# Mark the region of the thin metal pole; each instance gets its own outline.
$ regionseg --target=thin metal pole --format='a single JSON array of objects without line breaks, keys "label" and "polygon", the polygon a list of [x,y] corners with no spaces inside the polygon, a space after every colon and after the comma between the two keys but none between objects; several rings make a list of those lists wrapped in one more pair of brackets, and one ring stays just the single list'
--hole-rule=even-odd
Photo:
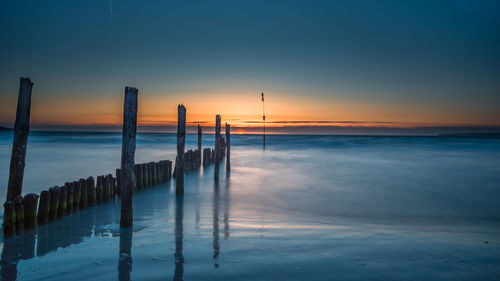
[{"label": "thin metal pole", "polygon": [[264,93],[260,94],[262,95],[263,114],[263,148],[264,150],[266,145],[265,130],[265,112],[264,97]]}]

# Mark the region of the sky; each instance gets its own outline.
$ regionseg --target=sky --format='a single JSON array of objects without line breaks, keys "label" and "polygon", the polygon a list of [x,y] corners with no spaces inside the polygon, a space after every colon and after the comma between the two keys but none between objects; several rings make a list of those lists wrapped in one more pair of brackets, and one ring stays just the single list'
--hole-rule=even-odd
[{"label": "sky", "polygon": [[500,1],[275,1],[210,1],[102,0],[16,1],[0,0],[0,126],[13,127],[20,77],[31,77],[33,83],[31,122],[34,129],[93,130],[112,130],[121,128],[124,86],[139,88],[139,129],[167,131],[175,129],[177,104],[186,105],[188,125],[213,126],[216,114],[242,132],[259,132],[263,111],[260,93],[265,92],[266,119],[269,132],[296,133],[372,132],[378,129],[466,128],[500,129]]}]

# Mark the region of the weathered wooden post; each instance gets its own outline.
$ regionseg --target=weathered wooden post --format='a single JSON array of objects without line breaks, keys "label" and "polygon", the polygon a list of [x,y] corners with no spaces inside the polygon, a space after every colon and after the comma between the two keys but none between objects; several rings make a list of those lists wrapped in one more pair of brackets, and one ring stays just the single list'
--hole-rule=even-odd
[{"label": "weathered wooden post", "polygon": [[88,193],[87,182],[85,179],[81,179],[79,180],[80,184],[80,194],[81,192],[80,199],[80,208],[83,209],[87,207],[88,199]]},{"label": "weathered wooden post", "polygon": [[24,203],[23,196],[21,195],[17,195],[14,200],[15,205],[16,219],[16,227],[17,233],[20,233],[24,231],[24,218],[25,220],[24,213]]},{"label": "weathered wooden post", "polygon": [[25,228],[27,229],[34,228],[36,225],[37,215],[37,211],[38,195],[34,193],[29,193],[24,196],[24,206],[25,224]]},{"label": "weathered wooden post", "polygon": [[198,123],[198,161],[197,166],[200,167],[202,163],[202,129],[200,125]]},{"label": "weathered wooden post", "polygon": [[157,178],[155,163],[153,162],[151,162],[147,165],[149,165],[151,173],[152,185],[156,185],[158,183]]},{"label": "weathered wooden post", "polygon": [[176,173],[176,195],[184,195],[184,154],[185,144],[186,122],[186,108],[182,104],[178,106],[178,117],[177,140],[177,146],[176,167],[175,169]]},{"label": "weathered wooden post", "polygon": [[88,201],[89,206],[95,206],[96,204],[96,196],[95,181],[93,177],[88,177],[87,180]]},{"label": "weathered wooden post", "polygon": [[38,211],[37,220],[39,224],[43,224],[48,222],[50,210],[50,192],[46,190],[42,190],[40,194],[40,199]]},{"label": "weathered wooden post", "polygon": [[13,200],[7,200],[4,204],[4,217],[3,224],[4,234],[5,236],[9,236],[15,234],[16,230],[16,211],[15,204]]},{"label": "weathered wooden post", "polygon": [[[116,170],[116,177],[117,181],[118,191],[117,195],[121,194],[119,193],[121,188],[121,181],[120,183],[121,174],[120,176],[121,171],[118,167]],[[137,163],[135,166],[136,171],[135,172],[137,178]],[[138,188],[139,184],[137,182],[136,184],[136,188]]]},{"label": "weathered wooden post", "polygon": [[217,180],[219,179],[219,166],[221,151],[221,146],[220,148],[221,140],[220,142],[221,136],[221,119],[220,115],[216,115],[215,135],[215,160],[214,175],[214,179]]},{"label": "weathered wooden post", "polygon": [[59,189],[59,197],[58,216],[60,217],[65,216],[67,212],[67,196],[66,192],[67,190],[65,186],[61,186]]},{"label": "weathered wooden post", "polygon": [[67,203],[66,208],[67,214],[69,214],[73,212],[74,198],[74,184],[71,182],[67,182],[65,183],[66,189],[66,194],[67,196],[66,205]]},{"label": "weathered wooden post", "polygon": [[148,166],[144,163],[139,165],[141,165],[141,171],[143,179],[142,187],[143,188],[147,187],[149,182],[149,177],[147,167]]},{"label": "weathered wooden post", "polygon": [[78,181],[74,181],[73,184],[73,212],[75,212],[79,210],[80,209],[81,193],[81,189],[80,182]]},{"label": "weathered wooden post", "polygon": [[136,88],[126,87],[125,92],[123,118],[122,141],[121,169],[122,173],[121,185],[121,213],[120,226],[126,228],[131,227],[133,223],[133,208],[132,204],[133,196],[133,192],[135,181],[134,169],[136,141],[137,118],[138,96],[138,91]]},{"label": "weathered wooden post", "polygon": [[31,82],[29,78],[20,78],[20,86],[18,98],[17,110],[14,131],[14,137],[11,158],[9,176],[7,195],[6,200],[14,200],[17,195],[21,195],[22,191],[23,178],[24,174],[26,150],[30,124],[30,116],[31,96],[33,83]]},{"label": "weathered wooden post", "polygon": [[[11,201],[15,205],[14,200],[17,196],[22,194],[22,188],[25,164],[25,160],[30,123],[30,113],[32,88],[33,84],[29,78],[20,78],[20,86],[18,95],[18,99],[16,117],[14,128],[14,136],[11,157],[7,192],[6,201]],[[9,216],[4,216],[4,220],[9,220],[14,219],[14,224],[15,224],[18,216],[15,215],[15,207],[12,216],[9,214],[11,205],[9,203],[4,206],[10,209],[3,212]],[[9,229],[3,228],[7,231]],[[8,225],[11,222],[7,222]]]},{"label": "weathered wooden post", "polygon": [[51,220],[56,219],[58,214],[59,198],[60,191],[58,186],[54,186],[56,187],[49,188],[50,196],[51,200],[50,201],[50,206],[49,219]]},{"label": "weathered wooden post", "polygon": [[230,171],[230,124],[226,123],[225,125],[226,135],[226,170],[229,171]]},{"label": "weathered wooden post", "polygon": [[103,202],[105,202],[109,201],[111,196],[110,193],[110,184],[106,176],[101,176],[101,180],[103,193],[102,194]]}]

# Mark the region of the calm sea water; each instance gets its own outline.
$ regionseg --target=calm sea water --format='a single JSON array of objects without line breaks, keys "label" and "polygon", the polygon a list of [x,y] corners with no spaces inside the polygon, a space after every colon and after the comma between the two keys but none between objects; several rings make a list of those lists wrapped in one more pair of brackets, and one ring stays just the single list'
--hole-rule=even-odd
[{"label": "calm sea water", "polygon": [[[174,181],[134,194],[134,226],[132,231],[119,229],[119,201],[82,211],[11,239],[0,239],[2,276],[5,281],[14,276],[21,280],[166,280],[500,280],[500,138],[412,137],[308,136],[269,136],[266,151],[262,150],[260,136],[232,135],[232,171],[226,174],[223,163],[219,182],[213,181],[213,166],[186,174],[185,197],[175,198]],[[112,173],[120,163],[121,135],[112,133],[61,133],[31,132],[29,140],[23,193],[34,192],[83,177]],[[138,134],[136,163],[175,158],[175,134]],[[5,200],[12,139],[12,132],[0,132],[0,201]],[[188,135],[186,148],[196,148],[196,135]],[[213,135],[204,135],[204,146],[213,146]]]}]

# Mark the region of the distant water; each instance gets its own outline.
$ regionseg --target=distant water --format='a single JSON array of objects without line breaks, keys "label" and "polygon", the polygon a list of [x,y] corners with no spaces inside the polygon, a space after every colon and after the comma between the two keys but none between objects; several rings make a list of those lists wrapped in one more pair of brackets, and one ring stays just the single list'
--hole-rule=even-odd
[{"label": "distant water", "polygon": [[[232,171],[226,175],[223,162],[220,182],[213,183],[213,166],[186,175],[186,193],[183,199],[175,199],[174,181],[134,194],[134,232],[119,229],[119,202],[85,210],[6,241],[1,238],[3,279],[16,273],[20,280],[125,280],[129,277],[135,280],[376,280],[500,280],[500,138],[321,136],[268,136],[266,151],[262,150],[260,136],[232,135]],[[23,193],[34,192],[78,178],[113,173],[120,163],[121,135],[113,133],[75,133],[31,132],[29,139]],[[175,158],[175,134],[138,134],[136,163]],[[5,200],[13,132],[0,132],[0,201]],[[196,135],[188,135],[186,149],[196,148]],[[204,135],[203,147],[213,146],[213,135]]]}]

